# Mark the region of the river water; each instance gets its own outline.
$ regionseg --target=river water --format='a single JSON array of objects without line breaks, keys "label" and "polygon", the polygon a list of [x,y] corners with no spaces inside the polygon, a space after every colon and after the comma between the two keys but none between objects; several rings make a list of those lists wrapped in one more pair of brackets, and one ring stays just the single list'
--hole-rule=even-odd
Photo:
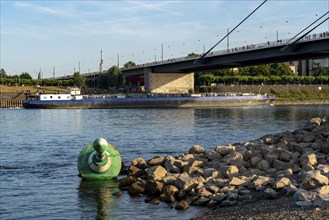
[{"label": "river water", "polygon": [[78,177],[77,158],[80,151],[83,146],[94,141],[98,137],[103,137],[118,148],[126,166],[134,158],[141,157],[148,159],[158,155],[171,155],[176,156],[187,152],[189,148],[195,144],[199,144],[210,150],[216,146],[256,139],[264,135],[289,130],[294,130],[302,126],[311,118],[329,116],[329,106],[298,106],[292,107],[221,108],[211,109],[120,109],[84,110],[46,110],[4,109],[0,110],[1,118],[0,136],[1,140],[0,157],[0,219],[155,219],[190,219],[203,213],[204,209],[193,207],[186,211],[178,211],[163,203],[159,205],[146,204],[143,197],[130,197],[125,191],[120,197],[111,195],[119,190],[116,182],[87,182]]}]

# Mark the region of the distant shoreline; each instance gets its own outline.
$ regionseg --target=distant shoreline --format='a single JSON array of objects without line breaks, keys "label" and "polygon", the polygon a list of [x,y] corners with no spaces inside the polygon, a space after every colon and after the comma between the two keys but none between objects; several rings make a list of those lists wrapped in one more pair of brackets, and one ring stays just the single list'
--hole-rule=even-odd
[{"label": "distant shoreline", "polygon": [[277,99],[271,102],[273,103],[270,103],[274,106],[304,106],[302,105],[308,106],[315,105],[313,106],[322,105],[329,105],[329,99],[286,99],[288,100],[281,99]]}]

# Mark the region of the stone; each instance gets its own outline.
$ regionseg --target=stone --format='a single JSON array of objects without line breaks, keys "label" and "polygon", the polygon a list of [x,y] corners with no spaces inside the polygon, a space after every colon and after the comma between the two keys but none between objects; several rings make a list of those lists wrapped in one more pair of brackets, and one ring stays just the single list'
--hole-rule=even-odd
[{"label": "stone", "polygon": [[208,204],[208,202],[211,200],[209,198],[205,197],[199,197],[195,202],[194,200],[193,205],[200,206],[202,206]]},{"label": "stone", "polygon": [[305,173],[302,183],[301,182],[301,187],[305,189],[314,189],[320,187],[324,185],[328,185],[328,177],[325,176],[321,174],[321,172],[317,170],[313,170]]},{"label": "stone", "polygon": [[225,178],[231,178],[229,177],[237,176],[239,171],[239,169],[235,166],[222,166],[221,165],[220,170],[222,174]]},{"label": "stone", "polygon": [[175,207],[176,210],[185,210],[190,208],[190,202],[186,200],[182,200],[178,202]]},{"label": "stone", "polygon": [[180,175],[176,178],[175,187],[176,185],[179,190],[187,190],[191,189],[196,186],[198,185],[198,181],[196,179],[192,178],[191,179],[187,173],[184,173]]},{"label": "stone", "polygon": [[[326,142],[321,144],[321,151],[324,153],[328,154],[329,152],[329,140],[326,141],[328,142]],[[328,138],[326,139],[329,139],[329,136]]]},{"label": "stone", "polygon": [[244,166],[245,162],[241,153],[237,152],[233,152],[235,153],[232,153],[228,159],[228,164],[237,166],[239,168]]},{"label": "stone", "polygon": [[145,190],[146,185],[145,184],[143,181],[139,181],[139,180],[131,184],[129,188],[128,189],[128,193],[132,195],[136,195],[143,194]]},{"label": "stone", "polygon": [[291,184],[291,183],[290,179],[289,179],[285,177],[281,178],[278,180],[274,182],[273,187],[274,189],[279,190]]},{"label": "stone", "polygon": [[209,197],[210,199],[217,202],[218,203],[222,202],[226,198],[226,194],[222,193],[215,193],[217,194],[213,194],[213,195]]},{"label": "stone", "polygon": [[199,191],[198,196],[201,197],[207,197],[207,198],[211,196],[213,193],[204,188],[201,188]]},{"label": "stone", "polygon": [[218,170],[217,170],[213,168],[206,168],[205,170],[204,168],[203,176],[204,178],[211,177],[218,177],[219,173]]},{"label": "stone", "polygon": [[153,199],[148,203],[155,205],[159,205],[161,202],[159,199],[155,198]]},{"label": "stone", "polygon": [[137,177],[141,175],[139,174],[142,174],[142,170],[139,168],[133,165],[129,166],[128,170],[128,174],[133,175]]},{"label": "stone", "polygon": [[232,153],[236,151],[236,147],[231,145],[227,146],[217,146],[215,149],[215,151],[219,153],[223,156],[227,155],[228,154]]},{"label": "stone", "polygon": [[243,190],[239,190],[239,194],[243,196],[244,195],[250,195],[251,193],[251,191],[247,189],[241,189]]},{"label": "stone", "polygon": [[167,170],[160,165],[156,166],[155,166],[145,169],[147,176],[155,180],[160,180],[166,176],[167,174]]},{"label": "stone", "polygon": [[132,176],[128,176],[119,180],[119,187],[120,189],[124,189],[132,184],[135,180]]},{"label": "stone", "polygon": [[273,164],[273,161],[279,158],[279,155],[273,152],[269,152],[269,153],[265,155],[265,160],[269,162],[271,164]]},{"label": "stone", "polygon": [[161,182],[154,180],[149,180],[151,181],[147,181],[145,191],[146,194],[151,195],[159,195],[161,193],[164,186],[165,185]]},{"label": "stone", "polygon": [[269,177],[265,176],[257,176],[253,181],[252,180],[251,187],[254,188],[261,186],[265,186],[269,184],[271,180]]},{"label": "stone", "polygon": [[161,165],[164,159],[165,158],[158,156],[156,156],[154,157],[148,161],[148,164],[151,166]]},{"label": "stone", "polygon": [[233,186],[245,185],[246,183],[246,181],[237,177],[233,177],[228,181],[228,185],[229,184]]},{"label": "stone", "polygon": [[200,145],[195,145],[189,149],[188,153],[191,154],[201,154],[205,152],[204,148]]},{"label": "stone", "polygon": [[297,191],[296,191],[293,196],[293,200],[296,201],[306,201],[313,202],[315,200],[317,193],[301,189]]},{"label": "stone", "polygon": [[225,200],[219,205],[222,206],[232,206],[236,204],[237,202],[237,200]]},{"label": "stone", "polygon": [[275,159],[273,162],[273,168],[275,168],[279,170],[284,170],[290,168],[294,167],[292,166],[294,165],[289,162],[279,161],[281,160]]},{"label": "stone", "polygon": [[319,194],[329,194],[329,185],[325,185],[325,186],[320,187],[316,189],[316,192]]},{"label": "stone", "polygon": [[279,196],[278,191],[277,193],[274,189],[268,188],[264,190],[263,194],[265,199],[274,199],[278,198],[278,194]]},{"label": "stone", "polygon": [[321,124],[321,118],[317,117],[316,118],[312,118],[310,121],[310,123],[316,126],[320,126]]},{"label": "stone", "polygon": [[169,204],[171,204],[175,202],[176,200],[173,194],[165,194],[163,197],[163,201]]},{"label": "stone", "polygon": [[147,166],[147,165],[146,161],[142,158],[137,158],[133,160],[132,159],[131,165],[132,165],[139,168],[140,169],[142,169]]},{"label": "stone", "polygon": [[220,188],[218,186],[210,185],[211,186],[207,186],[207,190],[211,192],[212,193],[216,193],[220,191]]},{"label": "stone", "polygon": [[309,201],[298,201],[294,202],[297,206],[304,207],[309,207],[313,206],[313,203]]},{"label": "stone", "polygon": [[329,194],[318,194],[314,202],[314,206],[319,207],[324,209],[328,209],[329,207]]},{"label": "stone", "polygon": [[164,186],[164,187],[162,192],[166,194],[170,194],[173,195],[177,193],[178,193],[179,190],[178,190],[176,186],[172,185],[168,185]]},{"label": "stone", "polygon": [[169,173],[166,177],[162,178],[161,182],[162,181],[165,185],[174,185],[177,177],[179,175],[177,174],[173,174],[169,175]]},{"label": "stone", "polygon": [[286,162],[289,162],[293,154],[293,153],[290,152],[285,150],[286,151],[283,151],[280,153],[279,160]]},{"label": "stone", "polygon": [[220,160],[222,157],[220,153],[215,151],[205,151],[205,153],[204,153],[207,159],[208,158],[210,160]]},{"label": "stone", "polygon": [[313,166],[317,164],[317,159],[315,154],[313,153],[308,152],[304,154],[301,157],[301,164],[304,165],[309,165]]},{"label": "stone", "polygon": [[269,169],[270,167],[270,163],[266,160],[262,160],[258,162],[256,166],[257,169],[261,170],[265,170],[265,171]]},{"label": "stone", "polygon": [[255,156],[250,159],[251,165],[254,169],[258,163],[262,160],[262,158],[258,156]]}]

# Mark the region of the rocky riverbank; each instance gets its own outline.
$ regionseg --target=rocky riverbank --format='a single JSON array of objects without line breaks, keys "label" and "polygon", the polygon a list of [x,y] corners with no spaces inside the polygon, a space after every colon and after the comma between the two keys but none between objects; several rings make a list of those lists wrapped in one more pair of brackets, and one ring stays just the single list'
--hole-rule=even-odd
[{"label": "rocky riverbank", "polygon": [[215,209],[200,219],[237,219],[252,218],[256,219],[265,218],[284,218],[293,219],[290,215],[282,216],[286,213],[297,214],[296,219],[311,218],[314,214],[317,219],[325,218],[329,212],[329,123],[326,118],[313,118],[303,128],[271,135],[267,135],[256,140],[233,144],[228,146],[218,146],[213,150],[208,151],[199,145],[193,146],[188,153],[177,156],[155,157],[146,161],[142,157],[133,160],[127,170],[127,177],[120,180],[120,188],[128,191],[131,196],[146,195],[145,201],[155,205],[164,202],[179,210],[187,209],[192,205],[209,207]]}]

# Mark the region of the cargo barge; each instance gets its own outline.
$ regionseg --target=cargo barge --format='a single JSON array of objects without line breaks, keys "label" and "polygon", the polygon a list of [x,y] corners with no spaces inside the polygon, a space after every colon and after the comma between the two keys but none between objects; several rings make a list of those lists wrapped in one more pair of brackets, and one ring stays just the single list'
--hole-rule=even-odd
[{"label": "cargo barge", "polygon": [[77,91],[73,94],[50,94],[38,95],[34,100],[27,100],[23,102],[23,107],[26,108],[60,109],[101,109],[124,108],[185,108],[208,107],[239,107],[262,106],[270,105],[271,101],[276,97],[256,94],[198,94],[172,95],[174,94],[160,95],[118,95],[109,97],[95,96],[83,96]]}]

